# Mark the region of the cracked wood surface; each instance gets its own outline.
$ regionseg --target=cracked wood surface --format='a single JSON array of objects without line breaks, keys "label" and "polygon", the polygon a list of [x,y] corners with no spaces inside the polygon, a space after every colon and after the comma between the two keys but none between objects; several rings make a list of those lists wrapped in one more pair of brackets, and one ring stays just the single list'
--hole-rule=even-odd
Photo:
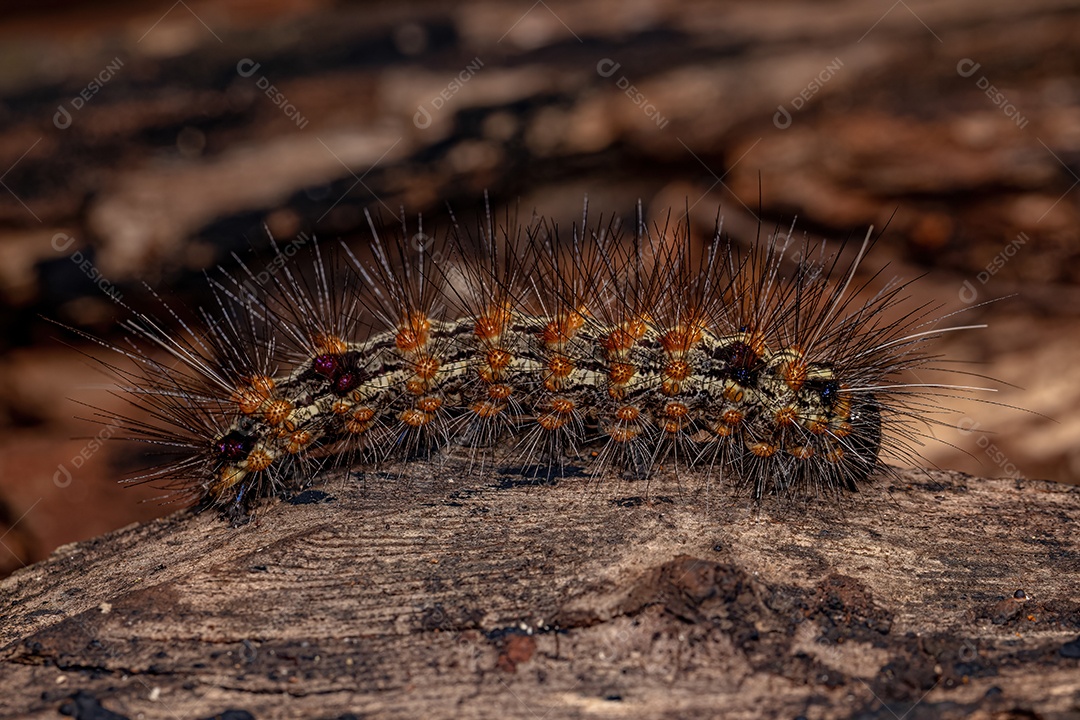
[{"label": "cracked wood surface", "polygon": [[348,714],[383,717],[760,717],[948,717],[1080,717],[1080,557],[1075,524],[1080,488],[1048,483],[973,478],[955,473],[901,472],[839,502],[804,508],[753,507],[714,487],[692,489],[693,478],[646,483],[566,477],[551,485],[507,470],[481,476],[450,460],[331,480],[289,501],[273,503],[245,527],[231,527],[217,515],[184,512],[61,549],[46,561],[21,570],[0,584],[0,717],[56,717],[57,710],[83,718],[152,717],[338,717]]}]

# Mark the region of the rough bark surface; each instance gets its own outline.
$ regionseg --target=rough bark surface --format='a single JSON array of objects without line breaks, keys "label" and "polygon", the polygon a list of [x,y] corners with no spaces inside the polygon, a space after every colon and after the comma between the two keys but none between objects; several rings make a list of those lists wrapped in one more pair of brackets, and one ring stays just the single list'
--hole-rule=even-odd
[{"label": "rough bark surface", "polygon": [[753,507],[714,485],[693,489],[694,479],[602,482],[572,475],[553,483],[504,468],[481,475],[451,461],[335,478],[288,501],[272,503],[244,527],[232,527],[218,515],[184,512],[62,549],[0,583],[0,717],[56,717],[57,711],[83,718],[154,717],[537,717],[910,717],[1077,717],[1080,713],[1080,561],[1075,524],[1080,488],[1048,483],[974,478],[954,473],[903,471],[839,502],[799,507]]}]

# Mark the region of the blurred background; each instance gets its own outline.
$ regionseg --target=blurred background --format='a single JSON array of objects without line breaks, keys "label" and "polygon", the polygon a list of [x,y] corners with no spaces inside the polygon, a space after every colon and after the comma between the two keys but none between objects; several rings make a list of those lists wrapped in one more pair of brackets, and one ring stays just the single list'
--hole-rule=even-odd
[{"label": "blurred background", "polygon": [[828,2],[676,2],[669,0],[477,0],[465,3],[278,1],[5,2],[0,28],[0,574],[42,558],[57,546],[176,509],[154,501],[156,490],[115,484],[132,465],[109,427],[76,418],[124,406],[107,392],[114,383],[86,356],[111,356],[47,319],[120,343],[124,308],[157,307],[144,283],[180,308],[207,302],[205,273],[236,268],[232,253],[267,247],[266,228],[285,242],[304,232],[324,242],[367,242],[364,210],[445,223],[447,204],[464,216],[482,209],[485,189],[496,209],[509,206],[571,222],[587,194],[594,211],[632,217],[639,198],[651,219],[687,210],[704,237],[719,211],[736,243],[789,223],[820,238],[861,238],[869,225],[889,228],[863,267],[867,276],[921,278],[912,288],[913,301],[940,304],[960,324],[989,323],[989,329],[955,334],[938,345],[942,353],[999,382],[991,403],[952,400],[924,454],[926,464],[978,474],[1075,482],[1080,475],[1080,365],[1077,358],[1080,256],[1080,4],[1051,0],[839,0]]}]

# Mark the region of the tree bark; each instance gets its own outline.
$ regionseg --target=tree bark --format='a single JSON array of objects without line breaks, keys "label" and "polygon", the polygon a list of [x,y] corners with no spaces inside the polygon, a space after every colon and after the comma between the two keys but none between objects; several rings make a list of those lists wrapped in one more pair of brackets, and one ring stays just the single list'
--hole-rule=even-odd
[{"label": "tree bark", "polygon": [[273,501],[245,526],[233,527],[216,514],[183,512],[60,549],[49,559],[15,573],[0,585],[0,716],[7,717],[167,717],[446,717],[889,717],[1075,717],[1080,711],[1080,556],[1075,523],[1080,487],[926,471],[898,471],[837,502],[756,506],[695,475],[639,482],[566,476],[553,483],[505,467],[474,472],[455,459],[332,478],[288,501]]}]

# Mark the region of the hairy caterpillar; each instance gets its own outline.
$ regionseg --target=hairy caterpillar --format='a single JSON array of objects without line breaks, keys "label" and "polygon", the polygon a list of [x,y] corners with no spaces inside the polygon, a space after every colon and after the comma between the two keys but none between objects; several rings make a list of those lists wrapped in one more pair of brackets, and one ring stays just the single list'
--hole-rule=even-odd
[{"label": "hairy caterpillar", "polygon": [[906,283],[892,282],[867,297],[870,282],[855,283],[856,268],[873,244],[870,231],[853,255],[778,231],[743,251],[724,240],[719,221],[703,250],[695,252],[685,220],[649,226],[638,207],[637,221],[628,233],[613,221],[590,224],[586,215],[567,233],[538,217],[524,227],[509,217],[500,225],[489,210],[474,233],[454,224],[441,240],[402,227],[390,241],[371,219],[373,260],[361,260],[350,251],[314,251],[309,271],[291,260],[292,248],[275,244],[276,256],[264,272],[242,269],[211,281],[217,304],[196,327],[172,313],[171,326],[139,313],[126,322],[131,342],[119,350],[138,365],[134,372],[111,368],[125,378],[124,392],[149,420],[109,416],[123,423],[129,436],[170,452],[168,461],[129,480],[162,482],[180,498],[227,509],[253,506],[259,498],[296,492],[328,463],[360,467],[460,448],[481,462],[510,448],[525,463],[555,470],[568,456],[588,454],[598,475],[615,468],[630,478],[647,478],[659,467],[700,468],[709,476],[752,497],[810,498],[853,490],[882,468],[881,454],[912,456],[937,393],[973,390],[961,385],[906,382],[903,375],[934,364],[925,344],[946,331],[937,306],[907,308]]}]

